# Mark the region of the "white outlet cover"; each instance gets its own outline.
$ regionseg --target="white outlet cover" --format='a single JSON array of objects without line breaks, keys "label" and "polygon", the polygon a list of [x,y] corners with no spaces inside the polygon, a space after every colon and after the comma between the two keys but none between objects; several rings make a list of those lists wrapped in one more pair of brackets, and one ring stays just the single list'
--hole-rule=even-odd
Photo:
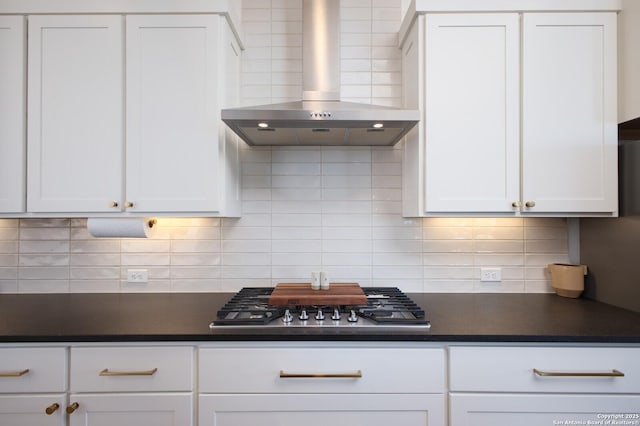
[{"label": "white outlet cover", "polygon": [[147,283],[148,281],[148,270],[146,269],[128,269],[127,272],[127,282],[132,283]]},{"label": "white outlet cover", "polygon": [[480,279],[481,282],[501,282],[501,268],[495,267],[485,267],[481,268]]}]

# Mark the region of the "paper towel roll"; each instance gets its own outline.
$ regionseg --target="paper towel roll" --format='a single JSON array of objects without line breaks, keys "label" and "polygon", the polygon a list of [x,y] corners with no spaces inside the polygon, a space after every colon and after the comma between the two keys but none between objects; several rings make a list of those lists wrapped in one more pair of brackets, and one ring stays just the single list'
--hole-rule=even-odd
[{"label": "paper towel roll", "polygon": [[138,218],[87,218],[87,226],[88,232],[94,237],[117,238],[147,238],[152,236],[157,221],[153,218]]}]

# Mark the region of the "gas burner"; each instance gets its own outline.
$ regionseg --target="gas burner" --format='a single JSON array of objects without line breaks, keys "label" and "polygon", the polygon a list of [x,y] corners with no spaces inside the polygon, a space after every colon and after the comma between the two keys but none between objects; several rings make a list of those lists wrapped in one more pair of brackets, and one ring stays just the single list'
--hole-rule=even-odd
[{"label": "gas burner", "polygon": [[367,304],[357,305],[319,306],[277,306],[269,305],[269,298],[274,288],[262,287],[245,287],[232,297],[217,314],[217,318],[210,324],[210,328],[223,327],[369,327],[413,328],[430,329],[430,322],[426,319],[424,310],[416,304],[405,294],[395,287],[366,287],[362,288],[367,300]]}]

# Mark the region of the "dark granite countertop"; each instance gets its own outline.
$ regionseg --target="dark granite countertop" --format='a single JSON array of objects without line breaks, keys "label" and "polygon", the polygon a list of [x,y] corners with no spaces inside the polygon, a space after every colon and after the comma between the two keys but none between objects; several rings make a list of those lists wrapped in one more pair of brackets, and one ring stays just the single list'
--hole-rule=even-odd
[{"label": "dark granite countertop", "polygon": [[640,314],[583,298],[569,299],[550,294],[410,294],[412,298],[426,310],[432,326],[430,331],[395,332],[373,332],[278,328],[245,330],[219,328],[213,331],[208,327],[218,309],[232,296],[228,293],[164,293],[144,294],[0,294],[0,342],[161,342],[182,341],[403,341],[466,342],[554,342],[577,343],[640,343]]}]

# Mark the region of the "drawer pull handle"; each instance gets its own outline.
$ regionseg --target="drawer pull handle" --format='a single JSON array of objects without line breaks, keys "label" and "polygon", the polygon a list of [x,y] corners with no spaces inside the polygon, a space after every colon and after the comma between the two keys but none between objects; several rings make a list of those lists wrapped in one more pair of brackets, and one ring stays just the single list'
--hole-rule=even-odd
[{"label": "drawer pull handle", "polygon": [[100,372],[98,376],[151,376],[156,373],[158,369],[154,368],[150,370],[142,371],[110,371],[106,368]]},{"label": "drawer pull handle", "polygon": [[342,373],[288,373],[280,369],[279,377],[282,378],[362,378],[363,376],[361,370],[357,370],[356,372]]},{"label": "drawer pull handle", "polygon": [[59,409],[60,405],[57,403],[53,403],[45,409],[46,416],[47,415],[51,415],[56,411]]},{"label": "drawer pull handle", "polygon": [[71,414],[79,408],[79,403],[75,402],[73,402],[73,403],[66,407],[66,412],[67,414]]},{"label": "drawer pull handle", "polygon": [[624,377],[624,373],[623,373],[618,370],[614,369],[609,372],[552,372],[542,371],[534,368],[533,371],[536,375],[543,377]]},{"label": "drawer pull handle", "polygon": [[24,370],[12,372],[0,372],[0,377],[20,377],[26,374],[31,370],[28,369],[24,369]]}]

